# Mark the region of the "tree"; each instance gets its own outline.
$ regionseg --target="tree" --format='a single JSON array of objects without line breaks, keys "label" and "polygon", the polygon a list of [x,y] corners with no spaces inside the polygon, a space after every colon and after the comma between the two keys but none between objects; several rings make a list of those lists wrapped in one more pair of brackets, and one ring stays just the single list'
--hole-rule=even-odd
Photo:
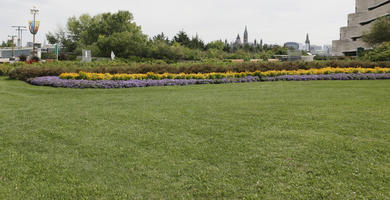
[{"label": "tree", "polygon": [[205,44],[204,44],[203,40],[201,40],[198,36],[197,34],[194,38],[193,36],[192,39],[190,41],[189,45],[186,47],[193,49],[198,49],[203,50],[205,48]]},{"label": "tree", "polygon": [[162,31],[162,33],[157,35],[153,37],[153,41],[155,42],[162,41],[168,43],[169,43],[169,39]]},{"label": "tree", "polygon": [[1,43],[0,47],[12,47],[12,41],[10,40],[6,41],[8,42],[2,41],[2,45]]},{"label": "tree", "polygon": [[189,47],[191,41],[186,32],[182,31],[181,31],[175,36],[174,37],[172,43],[176,42],[184,46]]},{"label": "tree", "polygon": [[380,61],[390,61],[390,42],[385,42],[375,48],[374,50],[366,52],[363,57],[363,60],[367,60],[375,62]]},{"label": "tree", "polygon": [[363,40],[370,45],[375,46],[380,44],[384,42],[390,42],[390,17],[388,16],[386,17],[384,17],[377,19],[370,31],[364,34],[363,36]]},{"label": "tree", "polygon": [[54,44],[58,43],[61,47],[63,52],[73,52],[77,49],[78,43],[77,41],[72,39],[66,32],[64,29],[60,28],[57,32],[53,33],[50,32],[46,34],[46,38],[50,44]]},{"label": "tree", "polygon": [[107,57],[111,55],[111,51],[114,51],[116,56],[123,58],[129,58],[132,56],[147,57],[147,37],[141,34],[134,33],[126,31],[122,32],[114,33],[109,36],[100,35],[96,44],[99,50],[99,55]]},{"label": "tree", "polygon": [[286,47],[282,47],[278,45],[274,45],[272,48],[272,50],[274,53],[274,55],[288,55],[288,49]]},{"label": "tree", "polygon": [[59,43],[59,38],[53,33],[49,32],[46,34],[46,38],[49,43],[50,44],[54,44]]},{"label": "tree", "polygon": [[117,56],[127,58],[133,56],[145,56],[145,47],[148,41],[147,36],[143,34],[140,27],[134,22],[132,13],[125,11],[119,11],[116,13],[103,13],[92,17],[87,14],[82,15],[78,18],[72,17],[68,19],[66,30],[61,29],[55,33],[48,33],[47,38],[49,42],[59,42],[63,48],[71,52],[81,52],[81,49],[86,48],[91,49],[93,54],[97,56],[110,56],[111,51],[114,51]]},{"label": "tree", "polygon": [[213,41],[207,44],[206,47],[207,50],[211,49],[224,50],[225,46],[225,43],[220,40],[216,40],[218,41]]}]

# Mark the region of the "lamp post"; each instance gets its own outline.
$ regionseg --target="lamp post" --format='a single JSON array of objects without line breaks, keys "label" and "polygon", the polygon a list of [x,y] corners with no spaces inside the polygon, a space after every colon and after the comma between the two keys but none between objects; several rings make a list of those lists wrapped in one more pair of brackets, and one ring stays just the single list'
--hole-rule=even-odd
[{"label": "lamp post", "polygon": [[15,56],[14,47],[14,38],[17,36],[13,35],[10,35],[7,37],[11,38],[12,52],[12,58],[13,60]]},{"label": "lamp post", "polygon": [[30,27],[30,31],[33,35],[33,55],[36,56],[37,50],[35,44],[36,41],[35,36],[38,30],[37,28],[38,26],[36,20],[36,16],[39,12],[39,11],[36,6],[32,6],[34,7],[30,9],[30,11],[33,16],[33,20],[29,27]]}]

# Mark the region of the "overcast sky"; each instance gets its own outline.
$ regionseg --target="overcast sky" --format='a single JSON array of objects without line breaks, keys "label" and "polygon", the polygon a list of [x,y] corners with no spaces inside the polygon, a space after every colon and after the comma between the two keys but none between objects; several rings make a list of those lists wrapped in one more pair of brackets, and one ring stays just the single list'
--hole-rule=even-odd
[{"label": "overcast sky", "polygon": [[[238,33],[242,36],[245,26],[248,26],[249,37],[250,41],[262,38],[266,44],[282,44],[288,41],[304,43],[306,33],[309,33],[312,44],[331,44],[331,41],[339,38],[339,28],[347,24],[347,14],[354,12],[355,0],[239,0],[129,0],[7,0],[0,0],[0,41],[6,40],[8,35],[17,33],[11,26],[15,25],[26,25],[32,17],[29,10],[35,4],[40,11],[38,18],[42,23],[38,35],[39,42],[43,42],[45,35],[48,31],[53,31],[66,24],[67,18],[87,13],[92,15],[104,12],[115,12],[119,10],[128,10],[133,13],[136,23],[142,27],[143,32],[151,37],[164,31],[171,39],[179,30],[184,30],[192,36],[197,34],[207,42],[220,39],[234,40]],[[28,32],[24,32],[24,43],[32,40],[32,35]]]}]

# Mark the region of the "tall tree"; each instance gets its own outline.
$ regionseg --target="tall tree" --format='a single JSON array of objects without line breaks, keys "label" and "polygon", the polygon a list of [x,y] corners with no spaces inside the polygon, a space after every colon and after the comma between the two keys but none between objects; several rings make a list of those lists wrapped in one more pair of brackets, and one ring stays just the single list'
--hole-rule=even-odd
[{"label": "tall tree", "polygon": [[189,46],[191,41],[186,32],[182,31],[180,31],[175,37],[174,35],[173,42],[176,42],[182,45],[187,47]]},{"label": "tall tree", "polygon": [[6,41],[8,42],[2,41],[2,45],[1,43],[0,47],[12,47],[12,41],[10,40]]},{"label": "tall tree", "polygon": [[216,40],[218,41],[213,41],[207,44],[206,47],[207,50],[210,49],[224,50],[225,46],[225,43],[220,40]]},{"label": "tall tree", "polygon": [[386,17],[384,17],[377,19],[373,26],[371,30],[363,35],[363,40],[367,43],[373,46],[379,45],[380,44],[384,42],[389,42],[390,40],[390,17],[388,16]]},{"label": "tall tree", "polygon": [[205,48],[205,44],[204,44],[203,40],[200,39],[198,35],[197,34],[194,38],[193,36],[188,46],[188,48],[194,49],[198,49],[203,50]]},{"label": "tall tree", "polygon": [[140,27],[134,22],[132,13],[125,11],[119,11],[116,13],[103,13],[92,17],[87,14],[82,15],[78,18],[72,17],[68,19],[66,30],[61,30],[55,33],[47,33],[47,39],[51,42],[60,41],[63,47],[71,51],[76,51],[82,48],[88,48],[93,50],[92,53],[98,56],[110,56],[111,51],[115,51],[115,54],[119,57],[144,56],[144,50],[147,43],[147,36],[143,34]]},{"label": "tall tree", "polygon": [[154,42],[161,41],[168,43],[169,43],[169,39],[162,31],[162,33],[157,35],[153,37],[153,40]]}]

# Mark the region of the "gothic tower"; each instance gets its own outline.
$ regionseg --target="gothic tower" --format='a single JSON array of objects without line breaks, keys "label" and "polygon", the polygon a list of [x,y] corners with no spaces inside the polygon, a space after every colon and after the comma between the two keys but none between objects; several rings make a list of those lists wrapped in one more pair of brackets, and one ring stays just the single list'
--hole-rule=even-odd
[{"label": "gothic tower", "polygon": [[307,52],[310,52],[311,50],[311,46],[309,36],[309,34],[306,35],[306,39],[305,43],[306,47],[305,47]]},{"label": "gothic tower", "polygon": [[236,47],[237,45],[241,45],[241,39],[239,34],[238,33],[235,43]]},{"label": "gothic tower", "polygon": [[248,44],[249,39],[248,41],[248,35],[247,26],[245,26],[244,37],[244,44]]},{"label": "gothic tower", "polygon": [[259,47],[260,45],[260,49],[263,49],[263,39],[261,39],[260,42]]}]

